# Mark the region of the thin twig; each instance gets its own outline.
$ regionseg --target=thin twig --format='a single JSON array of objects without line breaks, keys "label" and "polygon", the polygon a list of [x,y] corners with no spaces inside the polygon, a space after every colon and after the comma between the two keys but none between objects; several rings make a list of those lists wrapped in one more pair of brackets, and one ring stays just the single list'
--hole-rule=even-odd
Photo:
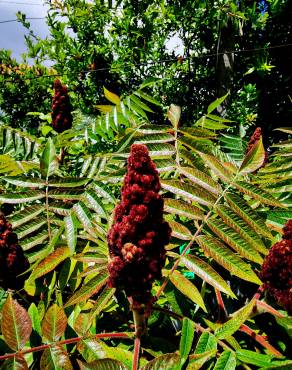
[{"label": "thin twig", "polygon": [[64,340],[57,342],[46,344],[35,347],[21,351],[4,355],[0,356],[0,360],[4,360],[10,358],[16,357],[17,356],[40,351],[52,347],[50,346],[61,345],[65,345],[73,343],[76,343],[82,340],[86,339],[95,338],[93,339],[112,338],[122,338],[131,339],[131,336],[127,333],[100,333],[102,334],[98,334],[91,336],[84,336],[72,338]]}]

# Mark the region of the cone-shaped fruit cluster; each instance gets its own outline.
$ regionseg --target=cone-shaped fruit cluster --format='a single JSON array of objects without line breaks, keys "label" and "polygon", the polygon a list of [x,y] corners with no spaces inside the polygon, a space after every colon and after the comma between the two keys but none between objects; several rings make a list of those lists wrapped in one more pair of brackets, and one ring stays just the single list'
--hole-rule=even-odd
[{"label": "cone-shaped fruit cluster", "polygon": [[[246,153],[246,154],[249,153],[249,152],[260,139],[262,134],[261,129],[260,127],[257,127],[254,132],[250,138],[250,139],[247,146]],[[265,157],[263,163],[261,167],[264,167],[268,161],[268,153],[269,152],[265,151]]]},{"label": "cone-shaped fruit cluster", "polygon": [[127,296],[132,298],[134,306],[138,307],[142,304],[150,304],[152,299],[151,291],[153,280],[161,278],[161,270],[165,262],[165,247],[169,242],[171,230],[167,222],[163,221],[163,198],[159,195],[160,185],[159,175],[154,164],[149,155],[146,145],[133,144],[131,148],[131,152],[128,161],[128,170],[124,180],[121,197],[121,203],[117,205],[114,215],[114,223],[108,234],[108,243],[110,255],[110,260],[108,268],[110,274],[109,285],[125,290]]},{"label": "cone-shaped fruit cluster", "polygon": [[52,111],[52,126],[56,132],[61,133],[68,129],[72,128],[72,122],[73,120],[71,112],[72,112],[72,108],[69,97],[67,87],[60,82],[59,80],[55,80],[54,85],[55,93],[53,98]]},{"label": "cone-shaped fruit cluster", "polygon": [[285,308],[288,312],[292,313],[292,220],[289,220],[283,229],[284,234],[283,235],[282,240],[274,244],[264,262],[262,267],[261,278],[264,283],[264,287],[273,295],[277,302]]},{"label": "cone-shaped fruit cluster", "polygon": [[18,243],[18,239],[16,234],[12,232],[11,224],[7,222],[5,216],[0,214],[0,286],[5,289],[20,289],[23,285],[25,278],[24,276],[18,276],[27,270],[29,266],[29,262],[24,255],[22,249]]}]

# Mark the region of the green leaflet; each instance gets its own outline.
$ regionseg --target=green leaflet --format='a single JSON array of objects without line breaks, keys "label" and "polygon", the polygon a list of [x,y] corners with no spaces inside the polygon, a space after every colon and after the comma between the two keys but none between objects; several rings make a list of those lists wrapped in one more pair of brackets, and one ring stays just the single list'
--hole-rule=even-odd
[{"label": "green leaflet", "polygon": [[0,203],[18,204],[30,202],[44,198],[45,198],[45,193],[41,191],[35,191],[31,190],[33,191],[22,192],[18,192],[3,194],[0,195]]},{"label": "green leaflet", "polygon": [[195,324],[189,319],[185,317],[183,320],[182,327],[181,337],[180,342],[179,349],[181,360],[181,365],[183,365],[187,359],[191,349],[195,331]]},{"label": "green leaflet", "polygon": [[179,172],[186,177],[196,184],[213,193],[216,195],[220,194],[222,191],[220,185],[209,176],[203,172],[194,168],[186,167],[179,167]]},{"label": "green leaflet", "polygon": [[248,224],[227,206],[219,205],[221,206],[216,206],[215,210],[225,223],[239,233],[240,236],[247,240],[250,245],[255,249],[261,253],[267,254],[268,252],[265,246],[262,241],[254,231],[250,228]]},{"label": "green leaflet", "polygon": [[92,296],[92,295],[97,293],[106,283],[108,279],[108,274],[107,272],[103,272],[94,277],[81,287],[78,291],[74,293],[65,305],[64,307],[66,307],[80,303],[85,301]]},{"label": "green leaflet", "polygon": [[35,218],[45,210],[45,207],[42,205],[32,205],[34,206],[29,206],[17,212],[12,215],[9,220],[12,224],[12,228],[14,229],[34,219]]},{"label": "green leaflet", "polygon": [[178,271],[176,270],[171,274],[169,274],[169,278],[173,285],[182,293],[200,307],[206,312],[207,312],[203,299],[199,291],[194,284]]},{"label": "green leaflet", "polygon": [[49,138],[47,142],[40,161],[40,169],[43,177],[47,179],[52,175],[55,173],[58,168],[58,162],[55,147],[51,138]]},{"label": "green leaflet", "polygon": [[211,333],[207,332],[203,332],[200,336],[200,337],[196,346],[195,352],[193,353],[197,354],[201,354],[211,350],[217,350],[217,340],[215,336]]},{"label": "green leaflet", "polygon": [[203,219],[204,215],[202,211],[198,208],[182,200],[180,200],[169,198],[164,198],[164,211],[170,213],[177,215],[183,216],[192,219],[196,219],[198,220]]},{"label": "green leaflet", "polygon": [[107,213],[102,202],[93,190],[90,189],[86,191],[82,197],[82,199],[84,199],[87,206],[92,209],[101,217],[105,218],[107,217]]},{"label": "green leaflet", "polygon": [[236,181],[238,182],[234,182],[234,186],[239,189],[243,193],[248,195],[264,204],[277,207],[286,207],[276,199],[270,194],[261,188],[258,187],[258,186],[247,183],[240,181]]},{"label": "green leaflet", "polygon": [[236,357],[235,353],[231,351],[225,350],[220,356],[217,360],[215,365],[214,370],[235,370],[236,366]]},{"label": "green leaflet", "polygon": [[187,255],[180,258],[181,262],[191,271],[198,275],[202,279],[211,285],[215,288],[227,294],[236,299],[236,297],[228,285],[216,271],[206,262],[195,256]]},{"label": "green leaflet", "polygon": [[224,339],[234,334],[240,327],[249,317],[253,309],[255,304],[255,300],[253,298],[248,304],[236,312],[232,315],[232,318],[215,330],[215,336],[219,339]]},{"label": "green leaflet", "polygon": [[38,178],[29,177],[21,176],[5,176],[7,177],[2,177],[3,180],[13,185],[22,187],[33,188],[41,188],[45,186],[46,185],[46,181],[42,179]]},{"label": "green leaflet", "polygon": [[191,240],[192,236],[192,234],[189,229],[185,226],[177,222],[170,220],[172,221],[168,221],[170,228],[171,226],[172,232],[172,236],[179,239],[184,240]]},{"label": "green leaflet", "polygon": [[211,155],[203,153],[200,152],[199,154],[203,160],[208,166],[219,178],[225,182],[229,183],[233,180],[234,175],[228,168],[223,166],[219,160],[215,157]]},{"label": "green leaflet", "polygon": [[200,187],[196,185],[191,185],[182,182],[178,180],[162,180],[161,183],[162,188],[173,193],[182,197],[206,206],[211,206],[216,200],[210,193]]},{"label": "green leaflet", "polygon": [[87,184],[90,180],[85,178],[66,177],[62,178],[55,179],[55,178],[50,179],[48,185],[49,187],[66,188],[71,188],[80,187]]},{"label": "green leaflet", "polygon": [[38,230],[43,226],[47,224],[47,220],[45,216],[43,215],[40,216],[33,220],[30,220],[28,223],[24,224],[23,224],[15,229],[14,230],[17,234],[19,239],[21,239],[30,234]]},{"label": "green leaflet", "polygon": [[264,221],[256,211],[252,210],[244,200],[237,195],[230,193],[226,193],[225,198],[232,210],[238,214],[254,231],[273,241],[274,238]]},{"label": "green leaflet", "polygon": [[197,370],[201,369],[206,362],[212,358],[214,358],[216,355],[216,350],[211,350],[203,353],[197,354],[193,354],[189,356],[188,366],[187,366],[186,370]]},{"label": "green leaflet", "polygon": [[239,257],[227,248],[218,240],[212,237],[202,235],[195,239],[206,254],[211,257],[219,264],[226,268],[230,273],[235,275],[241,278],[241,279],[249,281],[259,285],[263,284],[253,271],[250,266],[246,263]]},{"label": "green leaflet", "polygon": [[47,227],[46,229],[42,231],[37,233],[38,234],[29,238],[27,237],[21,242],[21,246],[24,251],[26,251],[36,246],[37,245],[43,244],[48,238],[48,232]]},{"label": "green leaflet", "polygon": [[231,228],[227,226],[224,222],[219,219],[209,219],[207,222],[208,227],[223,241],[241,255],[241,256],[262,265],[263,259],[253,246],[252,246],[235,231]]},{"label": "green leaflet", "polygon": [[143,144],[156,143],[166,143],[174,141],[174,136],[170,135],[170,134],[166,132],[164,133],[156,133],[140,136],[135,136],[135,143]]},{"label": "green leaflet", "polygon": [[64,222],[66,238],[67,240],[69,250],[70,248],[71,255],[73,255],[74,254],[77,242],[77,228],[78,222],[76,216],[72,213],[69,214],[69,215],[64,218]]},{"label": "green leaflet", "polygon": [[262,166],[265,159],[265,150],[262,141],[262,137],[260,137],[260,138],[256,143],[249,151],[246,155],[243,161],[239,170],[240,174],[245,174],[254,172]]}]

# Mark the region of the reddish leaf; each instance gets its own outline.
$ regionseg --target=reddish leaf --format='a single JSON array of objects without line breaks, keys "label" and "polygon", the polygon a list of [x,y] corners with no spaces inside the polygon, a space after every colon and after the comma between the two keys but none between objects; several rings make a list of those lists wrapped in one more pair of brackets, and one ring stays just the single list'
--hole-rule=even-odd
[{"label": "reddish leaf", "polygon": [[11,295],[8,295],[7,299],[3,307],[2,314],[2,333],[6,342],[10,348],[16,351],[22,349],[29,338],[32,331],[32,325],[31,320],[27,312],[23,307],[19,305],[17,301],[12,299]]},{"label": "reddish leaf", "polygon": [[62,335],[64,334],[67,324],[67,318],[63,309],[56,304],[54,304],[54,305],[50,307],[46,313],[42,323],[42,332],[45,338],[50,342],[59,340]]},{"label": "reddish leaf", "polygon": [[60,263],[68,257],[71,255],[70,251],[68,247],[59,247],[49,255],[42,261],[39,264],[33,271],[29,279],[30,280],[34,280],[46,274],[54,269]]},{"label": "reddish leaf", "polygon": [[100,359],[89,363],[85,363],[81,361],[77,360],[80,368],[80,370],[127,370],[127,368],[124,364],[119,361],[111,359]]},{"label": "reddish leaf", "polygon": [[1,368],[3,370],[29,370],[29,368],[25,359],[23,356],[24,355],[19,355],[5,361]]},{"label": "reddish leaf", "polygon": [[56,346],[58,345],[52,347],[45,350],[44,351],[41,357],[40,364],[40,370],[73,370],[73,369],[72,365],[69,359],[68,353],[60,346]]}]

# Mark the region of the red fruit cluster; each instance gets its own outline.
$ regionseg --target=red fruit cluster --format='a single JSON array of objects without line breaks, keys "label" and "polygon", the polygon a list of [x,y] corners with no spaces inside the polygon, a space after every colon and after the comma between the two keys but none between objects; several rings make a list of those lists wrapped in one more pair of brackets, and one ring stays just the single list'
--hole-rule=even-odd
[{"label": "red fruit cluster", "polygon": [[110,274],[109,285],[125,290],[127,296],[132,298],[134,305],[138,307],[142,304],[150,304],[152,299],[151,291],[153,280],[161,278],[161,270],[165,262],[165,247],[169,242],[171,230],[167,222],[163,221],[163,199],[159,193],[160,187],[159,175],[145,145],[135,144],[131,146],[131,152],[128,161],[128,170],[124,180],[121,196],[121,202],[117,206],[114,213],[114,223],[108,234],[108,243],[110,255],[110,260],[108,268]]},{"label": "red fruit cluster", "polygon": [[[249,153],[249,152],[260,139],[262,134],[261,129],[260,127],[257,127],[254,132],[252,136],[251,136],[246,150],[246,154]],[[265,157],[263,163],[261,167],[264,167],[268,161],[268,153],[269,152],[265,151]]]},{"label": "red fruit cluster", "polygon": [[5,289],[20,289],[23,285],[24,280],[24,276],[18,276],[27,270],[29,266],[29,262],[24,255],[22,249],[18,243],[18,239],[16,234],[12,232],[11,224],[7,222],[6,218],[2,215],[0,215],[0,286]]},{"label": "red fruit cluster", "polygon": [[283,229],[284,234],[281,241],[274,244],[264,262],[262,267],[261,278],[264,283],[264,287],[268,290],[271,295],[273,295],[277,302],[285,308],[288,312],[292,313],[292,220],[289,220]]},{"label": "red fruit cluster", "polygon": [[67,87],[61,84],[60,80],[55,80],[54,85],[55,93],[53,98],[52,111],[52,126],[56,132],[61,133],[71,128],[73,119],[71,112],[72,112],[72,108],[69,97]]}]

